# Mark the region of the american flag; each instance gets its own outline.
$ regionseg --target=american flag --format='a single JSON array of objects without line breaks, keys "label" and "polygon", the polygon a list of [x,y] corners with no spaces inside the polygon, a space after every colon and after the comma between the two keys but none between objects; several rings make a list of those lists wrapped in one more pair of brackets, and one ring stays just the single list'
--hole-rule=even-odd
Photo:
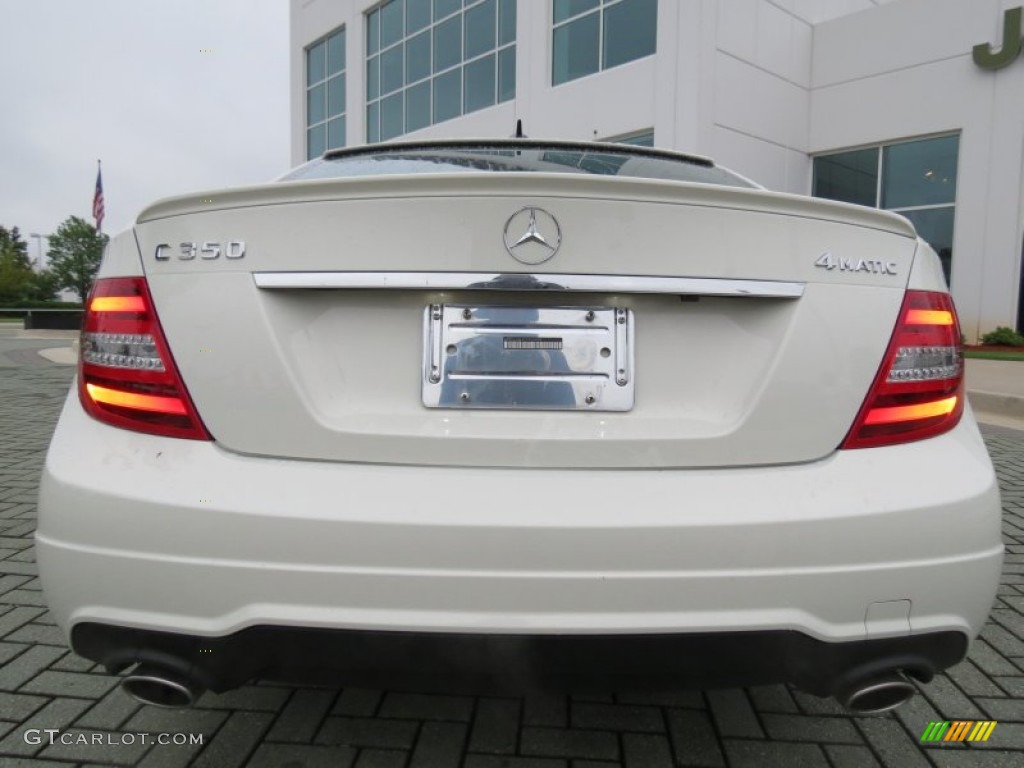
[{"label": "american flag", "polygon": [[101,173],[101,169],[98,168],[95,190],[94,194],[92,215],[96,221],[96,231],[102,231],[102,223],[104,216],[104,200]]}]

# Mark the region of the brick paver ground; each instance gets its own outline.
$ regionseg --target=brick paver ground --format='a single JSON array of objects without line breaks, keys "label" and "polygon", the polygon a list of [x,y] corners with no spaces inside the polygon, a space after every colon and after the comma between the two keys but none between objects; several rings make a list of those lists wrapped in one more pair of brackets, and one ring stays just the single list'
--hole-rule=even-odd
[{"label": "brick paver ground", "polygon": [[[0,346],[0,766],[104,765],[229,768],[236,765],[380,768],[586,768],[686,766],[886,767],[1024,766],[1024,432],[994,428],[984,429],[1002,483],[1008,553],[999,595],[990,620],[966,661],[938,678],[896,713],[872,718],[850,718],[833,703],[781,686],[649,696],[535,696],[526,699],[420,695],[352,689],[294,688],[260,683],[220,696],[205,694],[193,709],[180,711],[141,707],[125,696],[99,668],[69,652],[47,613],[36,576],[32,545],[37,483],[45,449],[72,375],[71,368],[38,364],[21,349],[5,354]],[[987,744],[920,747],[919,739],[929,720],[996,719],[999,723]],[[184,733],[203,735],[203,745],[143,744],[141,734]],[[26,729],[59,729],[81,744],[26,743]]]}]

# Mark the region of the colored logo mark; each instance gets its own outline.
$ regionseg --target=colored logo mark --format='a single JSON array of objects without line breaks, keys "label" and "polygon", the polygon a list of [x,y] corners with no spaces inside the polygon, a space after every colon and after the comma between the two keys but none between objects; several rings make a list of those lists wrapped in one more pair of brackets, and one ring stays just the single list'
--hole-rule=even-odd
[{"label": "colored logo mark", "polygon": [[961,742],[966,741],[983,742],[988,740],[997,724],[997,721],[933,721],[928,724],[921,738],[921,742]]}]

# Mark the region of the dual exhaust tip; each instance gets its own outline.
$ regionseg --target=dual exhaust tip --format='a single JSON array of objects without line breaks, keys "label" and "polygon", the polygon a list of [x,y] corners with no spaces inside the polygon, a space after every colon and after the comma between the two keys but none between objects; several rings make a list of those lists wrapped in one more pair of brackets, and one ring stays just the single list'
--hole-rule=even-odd
[{"label": "dual exhaust tip", "polygon": [[[204,687],[195,681],[175,671],[140,664],[137,669],[123,679],[121,686],[125,693],[144,704],[168,708],[186,708],[192,705],[204,691]],[[912,697],[916,691],[915,687],[901,672],[893,671],[870,677],[860,679],[842,689],[836,696],[837,701],[852,713],[860,715],[880,714],[896,708]]]},{"label": "dual exhaust tip", "polygon": [[120,684],[123,691],[131,697],[144,704],[167,708],[189,708],[203,692],[204,688],[195,681],[175,671],[140,664],[132,673],[124,678]]},{"label": "dual exhaust tip", "polygon": [[841,690],[836,696],[837,701],[845,708],[854,714],[863,715],[881,714],[897,708],[911,698],[916,692],[915,686],[898,670],[867,678],[861,678]]}]

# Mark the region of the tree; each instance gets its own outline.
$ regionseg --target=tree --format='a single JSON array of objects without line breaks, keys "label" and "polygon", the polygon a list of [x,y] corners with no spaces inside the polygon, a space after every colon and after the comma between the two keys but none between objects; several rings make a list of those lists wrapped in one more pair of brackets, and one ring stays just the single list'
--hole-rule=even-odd
[{"label": "tree", "polygon": [[57,287],[75,291],[84,302],[99,267],[104,247],[109,239],[107,235],[97,232],[93,226],[79,217],[71,216],[61,224],[49,239],[48,259],[50,264],[50,270],[56,278]]},{"label": "tree", "polygon": [[33,271],[30,280],[25,288],[24,297],[30,301],[52,301],[56,299],[56,295],[59,288],[57,276],[49,269],[45,269],[38,271]]},{"label": "tree", "polygon": [[27,244],[21,240],[18,228],[14,227],[9,231],[0,225],[0,305],[14,306],[25,298],[26,291],[33,278],[33,274],[27,252]]}]

